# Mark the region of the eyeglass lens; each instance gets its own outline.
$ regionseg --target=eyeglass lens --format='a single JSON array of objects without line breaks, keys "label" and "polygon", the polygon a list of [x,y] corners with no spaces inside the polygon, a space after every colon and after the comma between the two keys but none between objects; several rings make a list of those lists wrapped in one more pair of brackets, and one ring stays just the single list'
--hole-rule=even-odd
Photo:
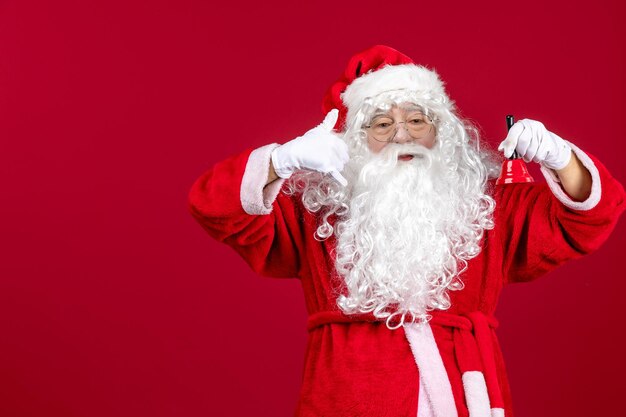
[{"label": "eyeglass lens", "polygon": [[381,116],[375,117],[369,127],[372,135],[375,140],[382,141],[391,141],[395,137],[401,124],[406,130],[410,137],[414,139],[420,139],[429,134],[432,128],[432,122],[427,116],[422,113],[412,113],[404,122],[397,122],[392,118],[388,116]]}]

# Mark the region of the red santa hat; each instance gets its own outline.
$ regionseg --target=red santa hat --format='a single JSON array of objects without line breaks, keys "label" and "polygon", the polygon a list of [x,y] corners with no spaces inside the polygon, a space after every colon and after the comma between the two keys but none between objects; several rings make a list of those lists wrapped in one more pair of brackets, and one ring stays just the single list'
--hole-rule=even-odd
[{"label": "red santa hat", "polygon": [[392,48],[384,45],[375,45],[353,56],[349,61],[343,74],[328,90],[322,102],[322,109],[325,114],[334,108],[339,109],[339,117],[335,128],[339,130],[347,126],[367,99],[388,91],[405,90],[418,96],[425,102],[433,101],[442,104],[450,103],[442,82],[436,72],[423,66],[414,64],[411,58]]}]

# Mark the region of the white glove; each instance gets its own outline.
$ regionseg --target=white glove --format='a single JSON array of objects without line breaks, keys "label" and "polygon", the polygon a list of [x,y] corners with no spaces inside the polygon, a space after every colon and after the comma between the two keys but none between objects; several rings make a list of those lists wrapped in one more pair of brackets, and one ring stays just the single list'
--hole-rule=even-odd
[{"label": "white glove", "polygon": [[343,186],[347,186],[347,181],[340,173],[344,166],[349,160],[348,148],[345,142],[332,132],[338,117],[338,109],[333,109],[326,116],[322,123],[304,134],[274,149],[271,155],[272,164],[277,175],[282,178],[289,178],[296,169],[306,169],[329,174]]},{"label": "white glove", "polygon": [[499,145],[498,150],[503,152],[507,158],[511,157],[514,151],[527,162],[533,161],[539,163],[547,168],[558,170],[563,168],[569,163],[572,152],[571,147],[561,138],[557,135],[547,130],[544,125],[540,122],[528,119],[524,119],[517,122],[511,127],[505,140]]}]

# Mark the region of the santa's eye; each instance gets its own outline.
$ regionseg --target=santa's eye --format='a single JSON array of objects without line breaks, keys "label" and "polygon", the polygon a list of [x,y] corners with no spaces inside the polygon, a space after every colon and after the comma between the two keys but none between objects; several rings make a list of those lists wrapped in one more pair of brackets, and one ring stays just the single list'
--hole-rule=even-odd
[{"label": "santa's eye", "polygon": [[423,113],[419,112],[408,115],[407,120],[408,123],[420,123],[427,122],[427,118]]},{"label": "santa's eye", "polygon": [[393,120],[386,118],[380,118],[374,120],[371,126],[376,129],[384,129],[389,128],[394,124]]}]

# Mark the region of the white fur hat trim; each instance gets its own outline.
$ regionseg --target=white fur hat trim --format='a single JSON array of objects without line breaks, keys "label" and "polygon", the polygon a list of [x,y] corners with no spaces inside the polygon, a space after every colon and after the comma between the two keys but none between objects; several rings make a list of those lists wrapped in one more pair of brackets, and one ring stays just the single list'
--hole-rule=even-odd
[{"label": "white fur hat trim", "polygon": [[377,96],[382,93],[397,90],[405,90],[416,94],[426,102],[434,101],[440,104],[450,103],[445,91],[444,85],[436,72],[425,67],[412,64],[405,64],[401,65],[389,65],[375,71],[366,74],[353,81],[340,96],[348,111],[347,119],[351,120],[356,112],[360,109],[366,99]]}]

